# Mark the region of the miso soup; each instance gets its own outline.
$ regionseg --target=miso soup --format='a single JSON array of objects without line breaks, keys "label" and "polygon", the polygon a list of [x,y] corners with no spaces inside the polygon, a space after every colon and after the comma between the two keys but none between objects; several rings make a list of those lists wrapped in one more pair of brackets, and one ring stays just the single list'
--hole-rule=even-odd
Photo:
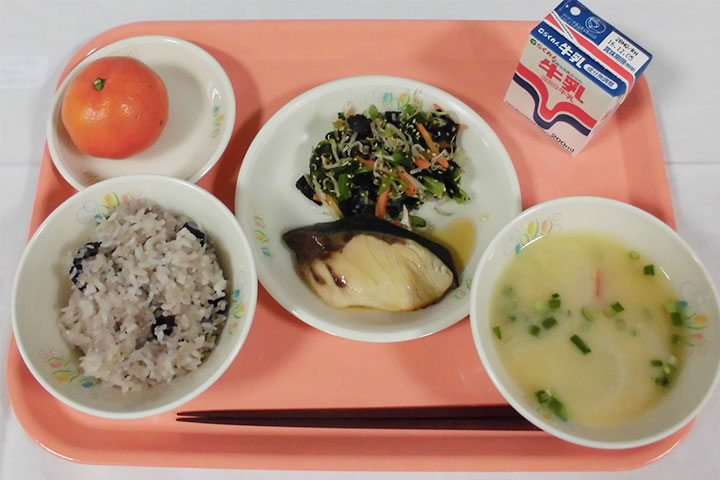
[{"label": "miso soup", "polygon": [[609,426],[631,420],[653,408],[672,387],[683,359],[680,338],[683,319],[683,304],[660,266],[612,237],[590,232],[560,232],[542,237],[523,248],[509,264],[498,280],[492,301],[490,323],[501,360],[511,377],[546,414],[589,426]]}]

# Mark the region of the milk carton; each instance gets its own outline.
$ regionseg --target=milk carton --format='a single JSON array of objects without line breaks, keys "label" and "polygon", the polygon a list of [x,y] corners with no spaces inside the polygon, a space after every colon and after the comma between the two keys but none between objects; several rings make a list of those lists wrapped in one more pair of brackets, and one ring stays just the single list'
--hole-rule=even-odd
[{"label": "milk carton", "polygon": [[505,101],[525,116],[568,152],[576,156],[624,100],[652,58],[649,53],[577,0],[565,0],[532,31],[505,97]]}]

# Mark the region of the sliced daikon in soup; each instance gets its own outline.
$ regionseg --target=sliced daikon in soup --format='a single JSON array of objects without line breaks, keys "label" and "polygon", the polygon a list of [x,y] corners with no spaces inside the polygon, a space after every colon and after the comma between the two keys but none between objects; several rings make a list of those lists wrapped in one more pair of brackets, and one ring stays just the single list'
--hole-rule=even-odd
[{"label": "sliced daikon in soup", "polygon": [[511,378],[548,414],[589,426],[609,426],[634,419],[653,408],[672,387],[682,360],[681,340],[684,306],[661,267],[612,237],[597,233],[580,231],[555,233],[542,237],[523,248],[508,265],[497,282],[491,307],[491,324],[500,358]]}]

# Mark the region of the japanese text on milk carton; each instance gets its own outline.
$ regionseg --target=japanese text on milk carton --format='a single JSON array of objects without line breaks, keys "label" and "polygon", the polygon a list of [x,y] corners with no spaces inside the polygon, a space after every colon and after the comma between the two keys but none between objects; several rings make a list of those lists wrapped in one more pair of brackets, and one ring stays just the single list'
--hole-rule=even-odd
[{"label": "japanese text on milk carton", "polygon": [[572,155],[576,155],[588,142],[623,101],[653,57],[648,52],[576,0],[565,0],[532,31],[505,97],[505,101],[529,119]]}]

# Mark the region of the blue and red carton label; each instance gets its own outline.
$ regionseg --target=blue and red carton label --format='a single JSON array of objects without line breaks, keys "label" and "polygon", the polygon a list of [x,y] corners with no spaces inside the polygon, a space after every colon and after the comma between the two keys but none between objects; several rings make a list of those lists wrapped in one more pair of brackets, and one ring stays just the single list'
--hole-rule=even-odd
[{"label": "blue and red carton label", "polygon": [[565,0],[532,30],[504,100],[525,116],[572,155],[578,154],[593,136],[622,103],[651,60],[651,54],[577,0]]}]

